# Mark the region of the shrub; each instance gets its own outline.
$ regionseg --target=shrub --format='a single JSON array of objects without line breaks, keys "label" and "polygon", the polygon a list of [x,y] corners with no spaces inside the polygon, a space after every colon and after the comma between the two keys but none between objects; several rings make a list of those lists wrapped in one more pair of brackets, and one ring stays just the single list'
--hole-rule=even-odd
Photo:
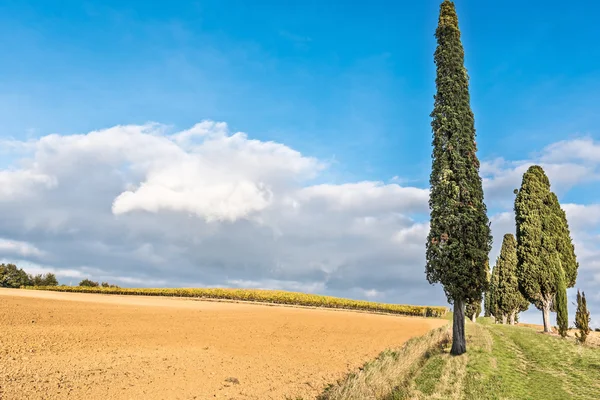
[{"label": "shrub", "polygon": [[44,275],[40,274],[33,276],[30,275],[30,281],[33,286],[58,286],[58,282],[55,275],[51,273],[48,273]]},{"label": "shrub", "polygon": [[79,286],[84,287],[98,287],[100,283],[92,281],[88,279],[83,279],[79,284]]},{"label": "shrub", "polygon": [[0,287],[13,288],[18,288],[22,286],[27,286],[32,284],[30,277],[27,273],[13,264],[0,264]]}]

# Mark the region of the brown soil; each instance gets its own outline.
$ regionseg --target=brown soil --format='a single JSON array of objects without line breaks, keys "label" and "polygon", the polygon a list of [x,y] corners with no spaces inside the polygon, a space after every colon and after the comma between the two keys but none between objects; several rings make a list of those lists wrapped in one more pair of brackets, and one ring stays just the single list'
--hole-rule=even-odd
[{"label": "brown soil", "polygon": [[445,324],[446,320],[368,314],[355,312],[185,300],[166,298],[66,293],[0,289],[0,399],[257,399],[314,398],[324,387],[373,358],[383,349],[399,346],[408,339]]}]

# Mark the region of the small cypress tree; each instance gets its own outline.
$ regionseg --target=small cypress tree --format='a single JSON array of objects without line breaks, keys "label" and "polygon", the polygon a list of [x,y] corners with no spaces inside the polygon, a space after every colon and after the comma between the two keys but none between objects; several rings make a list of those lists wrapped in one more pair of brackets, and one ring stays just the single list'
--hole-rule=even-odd
[{"label": "small cypress tree", "polygon": [[492,316],[491,303],[490,299],[491,289],[491,274],[489,270],[489,260],[486,265],[487,267],[487,276],[488,288],[485,292],[484,297],[484,316],[488,318]]},{"label": "small cypress tree", "polygon": [[567,298],[566,291],[565,274],[559,262],[557,262],[558,266],[556,269],[557,281],[557,290],[555,300],[556,303],[555,306],[557,313],[557,323],[559,334],[563,337],[567,337],[568,327],[568,317]]},{"label": "small cypress tree", "polygon": [[575,334],[577,338],[580,343],[585,343],[588,335],[591,331],[589,326],[590,318],[590,313],[587,308],[587,304],[584,291],[580,294],[578,289],[577,296],[577,307],[575,325],[579,332]]},{"label": "small cypress tree", "polygon": [[500,311],[497,307],[497,303],[496,292],[498,284],[498,274],[499,270],[495,264],[492,270],[490,281],[489,294],[489,306],[491,315],[494,316],[495,322],[497,323],[501,322],[502,318]]},{"label": "small cypress tree", "polygon": [[442,283],[448,301],[454,305],[452,355],[459,355],[466,352],[465,323],[465,305],[480,298],[487,288],[486,263],[491,246],[490,228],[483,197],[482,181],[479,172],[479,161],[476,155],[474,116],[470,106],[470,98],[467,72],[464,66],[464,54],[455,6],[452,1],[444,0],[441,5],[438,25],[435,35],[438,44],[434,57],[437,70],[434,109],[431,114],[433,137],[432,170],[430,178],[430,229],[426,246],[426,275],[429,283]]},{"label": "small cypress tree", "polygon": [[498,271],[498,278],[496,290],[496,307],[502,315],[510,319],[510,324],[514,326],[515,320],[515,316],[518,312],[526,310],[528,304],[522,295],[519,290],[518,281],[516,274],[517,262],[517,244],[514,235],[510,234],[505,234],[503,240],[501,251],[496,263]]}]

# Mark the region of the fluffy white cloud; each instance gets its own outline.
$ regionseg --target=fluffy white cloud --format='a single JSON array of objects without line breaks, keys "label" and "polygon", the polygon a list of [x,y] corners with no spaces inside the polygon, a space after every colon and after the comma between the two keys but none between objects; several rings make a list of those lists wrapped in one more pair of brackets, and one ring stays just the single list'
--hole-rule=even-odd
[{"label": "fluffy white cloud", "polygon": [[[423,280],[423,249],[427,226],[412,219],[427,212],[428,190],[370,181],[335,185],[310,183],[327,165],[281,144],[250,139],[243,132],[230,133],[226,124],[204,121],[187,130],[171,134],[162,125],[120,126],[80,135],[51,135],[27,142],[2,142],[4,150],[21,154],[18,166],[4,172],[17,190],[0,194],[0,214],[5,222],[0,229],[0,234],[15,241],[28,242],[44,256],[36,270],[52,271],[69,279],[88,275],[98,280],[114,280],[126,284],[257,286],[355,295],[367,298],[383,298],[406,285],[422,288],[423,297],[404,301],[436,303],[445,301],[440,289],[432,299],[430,286]],[[35,255],[22,252],[14,255],[31,262]],[[31,177],[41,177],[31,184]]]},{"label": "fluffy white cloud", "polygon": [[[18,162],[0,172],[0,255],[6,260],[16,260],[32,273],[55,272],[64,283],[87,277],[133,286],[229,286],[275,288],[412,303],[442,304],[446,301],[440,286],[431,287],[424,279],[424,249],[427,232],[428,188],[403,187],[399,178],[389,184],[371,181],[337,184],[316,184],[312,182],[327,165],[281,144],[250,139],[245,133],[229,131],[225,123],[204,121],[187,130],[173,133],[165,126],[155,124],[120,126],[78,135],[49,135],[32,141],[1,141],[0,148]],[[588,138],[551,145],[533,160],[512,162],[500,159],[481,163],[494,236],[493,265],[505,233],[514,232],[513,189],[519,186],[522,174],[532,162],[542,162],[555,187],[564,190],[593,176],[597,167],[596,149],[600,147]],[[598,297],[598,286],[589,284],[600,276],[598,234],[600,223],[600,205],[565,204],[581,265],[580,281],[591,299]],[[591,303],[600,309],[600,300]]]},{"label": "fluffy white cloud", "polygon": [[0,238],[0,254],[5,255],[11,256],[32,257],[40,257],[45,254],[33,245],[29,243],[21,241],[9,240]]}]

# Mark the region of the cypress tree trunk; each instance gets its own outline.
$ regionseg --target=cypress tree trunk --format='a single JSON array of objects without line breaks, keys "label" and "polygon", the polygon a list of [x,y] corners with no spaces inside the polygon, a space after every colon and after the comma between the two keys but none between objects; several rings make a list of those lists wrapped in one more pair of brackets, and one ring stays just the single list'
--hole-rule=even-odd
[{"label": "cypress tree trunk", "polygon": [[543,315],[544,333],[549,333],[551,332],[550,311],[550,301],[546,300],[544,300],[542,304],[544,306],[542,307]]},{"label": "cypress tree trunk", "polygon": [[502,316],[502,324],[507,324],[507,316],[508,315],[504,314]]},{"label": "cypress tree trunk", "polygon": [[513,311],[510,316],[510,325],[515,325],[515,317],[516,311]]},{"label": "cypress tree trunk", "polygon": [[476,321],[476,314],[474,314],[476,313],[472,314],[472,318],[471,319],[474,324]]},{"label": "cypress tree trunk", "polygon": [[465,304],[463,300],[455,300],[454,303],[453,326],[453,341],[451,351],[451,355],[460,355],[466,352],[465,322]]}]

